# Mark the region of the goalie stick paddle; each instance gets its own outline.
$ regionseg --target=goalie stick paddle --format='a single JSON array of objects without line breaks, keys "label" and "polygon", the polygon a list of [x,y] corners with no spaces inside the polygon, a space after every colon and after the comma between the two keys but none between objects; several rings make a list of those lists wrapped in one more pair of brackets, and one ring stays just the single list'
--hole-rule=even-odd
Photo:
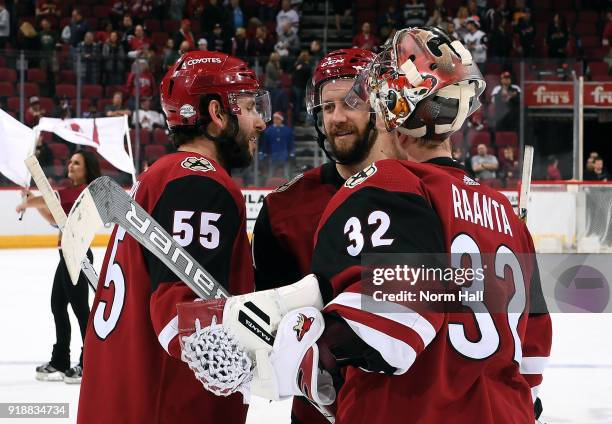
[{"label": "goalie stick paddle", "polygon": [[526,221],[527,217],[532,171],[534,152],[534,146],[526,145],[524,150],[520,192],[519,196],[518,215],[520,220]]},{"label": "goalie stick paddle", "polygon": [[[27,167],[55,221],[61,231],[64,229],[67,217],[51,187],[35,155],[32,155],[24,161]],[[79,263],[80,268],[78,271],[82,270],[88,281],[91,288],[96,291],[98,283],[98,275],[86,256]],[[74,285],[78,280],[78,272],[76,280],[71,277]]]},{"label": "goalie stick paddle", "polygon": [[[67,219],[61,242],[63,253],[71,278],[78,274],[78,261],[83,258],[97,229],[104,224],[114,223],[120,226],[138,242],[157,257],[203,300],[231,296],[186,250],[177,243],[171,235],[118,185],[107,176],[103,176],[92,182],[81,194],[75,203]],[[322,407],[310,401],[331,423],[335,423],[335,417]]]}]

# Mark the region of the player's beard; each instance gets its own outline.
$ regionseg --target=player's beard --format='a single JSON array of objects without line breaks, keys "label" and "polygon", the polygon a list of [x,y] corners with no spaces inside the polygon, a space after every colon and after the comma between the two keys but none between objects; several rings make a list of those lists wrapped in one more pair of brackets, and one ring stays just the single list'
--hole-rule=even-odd
[{"label": "player's beard", "polygon": [[[358,163],[364,160],[370,152],[376,140],[377,132],[375,128],[368,131],[368,122],[364,123],[361,128],[349,122],[341,125],[336,125],[330,129],[327,137],[331,151],[339,163],[350,165]],[[349,131],[351,134],[344,140],[338,140],[338,134]]]},{"label": "player's beard", "polygon": [[[240,128],[234,137],[234,129],[230,126],[229,126],[222,131],[221,136],[224,140],[218,143],[218,148],[225,162],[230,169],[247,167],[251,164],[253,157],[250,147],[251,139],[258,136],[250,135]],[[234,125],[238,125],[237,121]]]}]

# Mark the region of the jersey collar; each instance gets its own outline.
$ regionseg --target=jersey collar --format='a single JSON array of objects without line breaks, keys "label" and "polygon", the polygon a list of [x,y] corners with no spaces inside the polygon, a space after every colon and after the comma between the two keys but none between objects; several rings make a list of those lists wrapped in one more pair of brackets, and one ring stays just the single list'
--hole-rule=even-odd
[{"label": "jersey collar", "polygon": [[321,166],[321,184],[327,184],[332,185],[339,189],[343,185],[345,181],[342,177],[338,172],[335,162],[327,162]]}]

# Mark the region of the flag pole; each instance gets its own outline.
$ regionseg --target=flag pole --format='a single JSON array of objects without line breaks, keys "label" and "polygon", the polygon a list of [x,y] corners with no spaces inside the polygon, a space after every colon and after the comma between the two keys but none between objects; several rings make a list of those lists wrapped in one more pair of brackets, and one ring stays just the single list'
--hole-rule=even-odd
[{"label": "flag pole", "polygon": [[[34,142],[29,156],[33,155],[35,154],[36,146],[37,141],[40,134],[40,132],[37,125],[33,129]],[[24,194],[25,192],[26,194],[30,187],[31,183],[31,173],[28,173],[28,177],[24,183],[24,190],[25,188]],[[21,222],[25,213],[26,209],[24,209],[19,216],[18,220]],[[27,194],[23,195],[22,196],[22,200],[26,200],[27,198]]]},{"label": "flag pole", "polygon": [[132,172],[132,176],[133,184],[137,183],[136,182],[136,173],[138,172],[136,163],[135,165],[132,150],[130,133],[129,132],[129,127],[128,116],[126,115],[122,115],[124,116],[125,128],[125,134],[127,138],[128,152],[130,158],[134,166],[134,171]]}]

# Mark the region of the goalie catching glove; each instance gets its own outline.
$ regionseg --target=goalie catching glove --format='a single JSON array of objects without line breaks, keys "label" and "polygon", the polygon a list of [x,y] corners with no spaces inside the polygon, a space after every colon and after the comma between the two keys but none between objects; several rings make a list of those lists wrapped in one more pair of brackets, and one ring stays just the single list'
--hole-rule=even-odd
[{"label": "goalie catching glove", "polygon": [[275,400],[294,395],[305,395],[315,402],[325,405],[333,403],[335,396],[331,376],[318,368],[318,350],[316,342],[323,332],[325,324],[319,311],[323,305],[316,277],[309,275],[296,283],[280,288],[230,298],[195,302],[178,305],[179,332],[182,350],[182,358],[190,367],[206,389],[218,395],[226,396],[239,391],[248,399],[249,393]]}]

